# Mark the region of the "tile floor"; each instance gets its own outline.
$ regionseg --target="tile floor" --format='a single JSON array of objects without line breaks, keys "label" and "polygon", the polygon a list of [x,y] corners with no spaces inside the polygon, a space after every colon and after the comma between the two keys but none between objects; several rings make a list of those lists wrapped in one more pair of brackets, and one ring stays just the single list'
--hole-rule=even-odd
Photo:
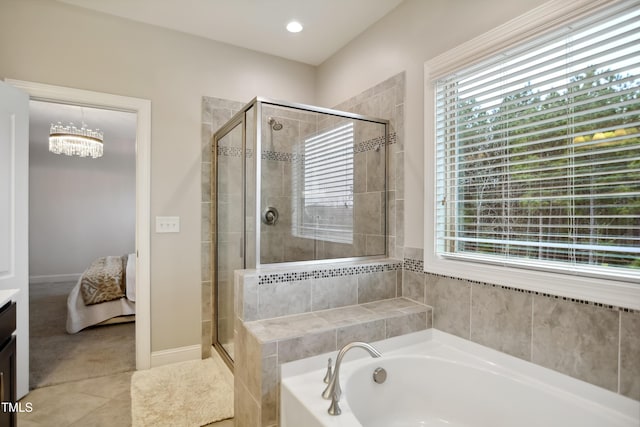
[{"label": "tile floor", "polygon": [[[65,283],[30,285],[30,337],[30,352],[32,357],[48,356],[44,359],[32,360],[31,368],[39,366],[45,373],[39,372],[39,378],[54,381],[65,381],[56,385],[42,387],[34,389],[20,401],[25,409],[26,403],[31,402],[32,412],[18,413],[18,427],[131,427],[131,410],[130,385],[133,371],[121,372],[131,369],[135,366],[135,359],[131,357],[128,364],[112,365],[100,364],[102,376],[88,379],[76,379],[96,374],[96,360],[87,361],[88,347],[99,346],[104,341],[110,339],[109,351],[113,354],[133,354],[133,329],[130,330],[131,340],[126,340],[126,333],[117,334],[124,326],[89,329],[72,336],[65,333],[67,295],[75,283]],[[55,359],[50,353],[53,347],[47,339],[55,335],[58,344],[57,353],[65,355],[63,360]],[[226,420],[208,425],[212,427],[233,427],[233,420]],[[44,340],[34,339],[42,336]],[[83,347],[83,352],[76,351]],[[101,353],[99,348],[94,353]],[[94,337],[90,341],[88,335]]]},{"label": "tile floor", "polygon": [[[33,410],[29,413],[23,412],[18,415],[18,427],[41,427],[45,426],[66,427],[124,427],[131,426],[131,410],[130,387],[132,372],[127,372],[95,378],[64,383],[33,390],[21,400],[23,408],[27,402],[31,403]],[[210,427],[233,427],[233,420],[225,420],[220,422],[209,424]]]}]

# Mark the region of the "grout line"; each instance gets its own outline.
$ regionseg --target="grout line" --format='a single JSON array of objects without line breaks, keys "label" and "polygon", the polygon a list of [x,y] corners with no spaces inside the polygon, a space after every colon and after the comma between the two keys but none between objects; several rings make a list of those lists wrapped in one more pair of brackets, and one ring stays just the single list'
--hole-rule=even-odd
[{"label": "grout line", "polygon": [[530,352],[530,356],[529,361],[533,362],[533,352],[534,332],[534,319],[535,321],[534,314],[534,308],[535,298],[536,297],[532,296],[531,307],[531,321]]},{"label": "grout line", "polygon": [[617,375],[617,393],[620,394],[621,392],[621,352],[622,330],[622,312],[619,311],[618,314],[619,317],[618,322],[619,323],[618,328],[618,340]]},{"label": "grout line", "polygon": [[471,340],[472,332],[472,315],[473,309],[472,311],[473,299],[473,295],[472,297],[473,291],[473,285],[472,287],[470,283],[469,286],[469,335],[468,339]]}]

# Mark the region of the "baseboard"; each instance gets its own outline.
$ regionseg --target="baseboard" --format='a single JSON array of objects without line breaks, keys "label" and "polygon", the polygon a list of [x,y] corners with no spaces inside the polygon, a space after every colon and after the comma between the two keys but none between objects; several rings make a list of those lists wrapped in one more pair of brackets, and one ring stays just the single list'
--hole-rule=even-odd
[{"label": "baseboard", "polygon": [[201,359],[201,345],[194,345],[190,346],[181,347],[153,352],[151,354],[151,367],[155,367],[175,363],[193,360]]},{"label": "baseboard", "polygon": [[29,276],[29,283],[32,284],[49,283],[70,282],[77,281],[80,277],[82,273],[78,273],[74,274],[65,274],[51,275]]}]

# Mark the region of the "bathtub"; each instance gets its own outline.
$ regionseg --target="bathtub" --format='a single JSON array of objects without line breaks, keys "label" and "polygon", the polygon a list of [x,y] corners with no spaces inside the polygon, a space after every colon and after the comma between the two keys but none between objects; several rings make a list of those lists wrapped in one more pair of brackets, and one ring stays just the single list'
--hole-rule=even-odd
[{"label": "bathtub", "polygon": [[[327,357],[335,358],[336,352],[282,365],[281,378],[281,427],[359,426],[372,427],[555,427],[638,427],[640,423],[640,402],[474,343],[436,330],[430,330],[372,343],[384,356],[373,360],[363,349],[352,349],[342,363],[340,377],[343,393],[340,402],[342,415],[332,416],[327,413],[330,402],[320,396],[325,384],[321,381],[325,373]],[[380,366],[387,371],[387,380],[379,385],[372,380],[373,371]]]}]

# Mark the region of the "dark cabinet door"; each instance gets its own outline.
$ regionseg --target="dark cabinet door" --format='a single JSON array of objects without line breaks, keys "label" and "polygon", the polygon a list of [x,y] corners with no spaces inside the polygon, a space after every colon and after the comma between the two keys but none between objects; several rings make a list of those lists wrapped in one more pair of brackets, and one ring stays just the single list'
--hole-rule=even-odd
[{"label": "dark cabinet door", "polygon": [[9,342],[0,350],[0,394],[2,405],[0,409],[0,427],[15,427],[17,423],[16,390],[16,380],[15,376],[16,358],[16,339],[14,335]]}]

